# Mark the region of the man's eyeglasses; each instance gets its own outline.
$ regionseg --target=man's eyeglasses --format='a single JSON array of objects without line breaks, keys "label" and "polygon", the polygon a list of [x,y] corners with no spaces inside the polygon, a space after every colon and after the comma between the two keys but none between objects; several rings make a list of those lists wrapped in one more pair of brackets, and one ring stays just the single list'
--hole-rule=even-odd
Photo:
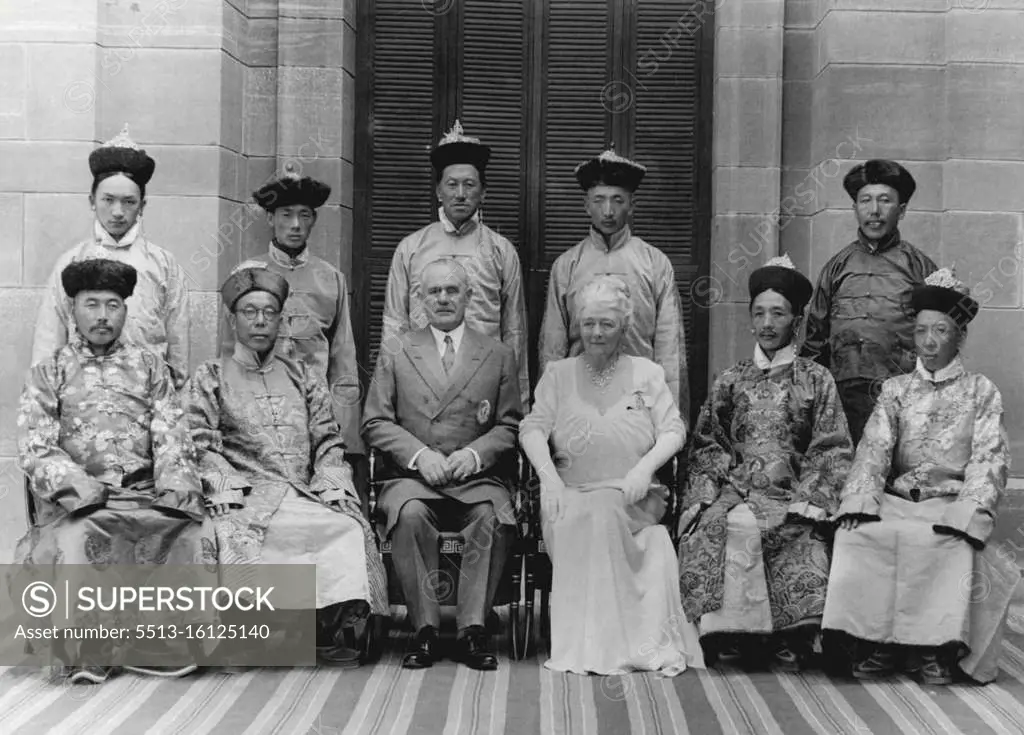
[{"label": "man's eyeglasses", "polygon": [[260,309],[252,306],[248,306],[236,312],[242,315],[248,322],[252,322],[256,321],[258,315],[261,313],[265,321],[270,322],[276,321],[280,316],[280,311],[272,307],[267,307]]}]

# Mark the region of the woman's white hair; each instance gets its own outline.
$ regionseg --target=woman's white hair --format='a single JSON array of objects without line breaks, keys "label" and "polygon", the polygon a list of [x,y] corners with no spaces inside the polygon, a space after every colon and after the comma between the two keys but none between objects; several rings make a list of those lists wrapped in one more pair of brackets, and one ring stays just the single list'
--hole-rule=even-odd
[{"label": "woman's white hair", "polygon": [[603,305],[620,313],[623,322],[623,328],[631,322],[632,314],[632,301],[629,287],[623,279],[612,275],[602,275],[594,278],[585,284],[580,290],[575,302],[575,316],[578,321],[583,311],[588,306]]}]

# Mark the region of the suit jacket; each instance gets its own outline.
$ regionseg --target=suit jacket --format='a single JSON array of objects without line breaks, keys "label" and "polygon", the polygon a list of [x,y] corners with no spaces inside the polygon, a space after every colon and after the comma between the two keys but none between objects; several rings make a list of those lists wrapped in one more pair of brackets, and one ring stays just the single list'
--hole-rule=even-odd
[{"label": "suit jacket", "polygon": [[[449,377],[445,376],[430,327],[397,335],[382,345],[364,409],[363,434],[366,443],[384,453],[383,482],[377,506],[387,517],[387,534],[391,531],[403,504],[409,500],[451,498],[468,504],[491,501],[502,523],[515,523],[505,483],[509,480],[509,467],[514,465],[518,426],[523,414],[516,361],[512,348],[467,327]],[[427,485],[418,471],[409,469],[412,458],[425,446],[447,455],[466,446],[476,451],[481,461],[481,471],[462,482],[434,488]]]}]

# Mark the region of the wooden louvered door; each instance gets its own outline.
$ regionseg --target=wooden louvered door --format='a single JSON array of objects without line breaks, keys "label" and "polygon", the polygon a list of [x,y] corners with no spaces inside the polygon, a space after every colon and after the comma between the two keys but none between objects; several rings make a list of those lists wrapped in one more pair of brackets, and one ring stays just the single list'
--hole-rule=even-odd
[{"label": "wooden louvered door", "polygon": [[[400,239],[437,217],[428,151],[458,117],[468,133],[493,146],[483,220],[515,243],[523,264],[533,351],[543,314],[549,271],[554,259],[586,234],[588,222],[573,174],[575,164],[615,143],[616,150],[647,164],[649,171],[641,190],[634,219],[635,233],[664,250],[674,264],[686,321],[693,410],[706,394],[708,314],[689,297],[695,279],[707,273],[709,242],[711,7],[705,0],[365,0],[359,3],[353,272],[355,328],[362,365],[368,376],[379,344],[384,290],[392,254]],[[536,354],[530,354],[532,377],[536,380]]]}]

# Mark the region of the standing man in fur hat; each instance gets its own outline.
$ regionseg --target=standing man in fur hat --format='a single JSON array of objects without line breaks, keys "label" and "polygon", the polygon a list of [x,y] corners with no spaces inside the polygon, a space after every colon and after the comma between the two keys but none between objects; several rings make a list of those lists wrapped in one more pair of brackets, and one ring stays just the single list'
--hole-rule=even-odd
[{"label": "standing man in fur hat", "polygon": [[852,199],[858,226],[857,239],[831,258],[822,269],[809,311],[806,336],[802,353],[830,369],[837,383],[855,445],[859,442],[884,380],[911,371],[914,366],[914,319],[909,307],[910,292],[937,268],[929,257],[901,237],[898,225],[917,186],[909,171],[895,161],[876,159],[855,166],[844,178],[843,186]]},{"label": "standing man in fur hat", "polygon": [[188,377],[189,321],[186,275],[171,253],[147,240],[142,233],[142,215],[146,200],[146,188],[155,170],[155,161],[131,140],[126,124],[120,134],[89,154],[89,164],[93,179],[89,200],[95,215],[91,236],[60,256],[52,272],[38,316],[32,355],[33,364],[51,357],[57,349],[72,341],[74,326],[71,301],[62,290],[61,273],[70,262],[91,258],[113,259],[131,265],[139,275],[137,287],[127,304],[128,317],[124,327],[123,339],[145,346],[168,365],[175,388],[180,390]]},{"label": "standing man in fur hat", "polygon": [[458,120],[429,155],[435,172],[439,219],[403,239],[395,250],[388,278],[383,319],[382,350],[393,354],[402,349],[395,336],[404,332],[424,329],[429,324],[424,302],[422,275],[426,265],[444,257],[457,259],[467,272],[473,292],[464,317],[468,326],[511,347],[517,360],[520,392],[525,405],[529,398],[526,312],[520,263],[517,251],[510,241],[483,223],[480,210],[486,194],[486,171],[491,149],[476,138],[465,136]]},{"label": "standing man in fur hat", "polygon": [[579,325],[573,321],[575,296],[586,283],[598,275],[616,275],[629,285],[633,308],[633,318],[624,336],[624,345],[626,353],[652,360],[664,368],[666,380],[685,421],[689,420],[689,397],[684,326],[672,264],[662,251],[632,234],[629,222],[634,206],[634,196],[646,172],[645,167],[609,150],[576,166],[575,175],[584,195],[584,205],[591,221],[590,233],[583,240],[558,257],[552,268],[540,342],[540,362],[541,374],[549,362],[577,355],[582,351]]},{"label": "standing man in fur hat", "polygon": [[273,235],[267,254],[255,257],[254,261],[265,263],[270,271],[286,279],[290,288],[290,296],[284,307],[278,338],[281,354],[303,361],[325,378],[330,389],[334,417],[341,428],[347,459],[353,466],[355,484],[362,494],[366,486],[367,465],[360,430],[360,386],[355,344],[351,325],[349,295],[345,276],[339,269],[310,252],[308,242],[317,221],[317,211],[328,199],[332,188],[321,181],[288,172],[283,176],[266,184],[253,194],[255,200],[266,212]]}]

